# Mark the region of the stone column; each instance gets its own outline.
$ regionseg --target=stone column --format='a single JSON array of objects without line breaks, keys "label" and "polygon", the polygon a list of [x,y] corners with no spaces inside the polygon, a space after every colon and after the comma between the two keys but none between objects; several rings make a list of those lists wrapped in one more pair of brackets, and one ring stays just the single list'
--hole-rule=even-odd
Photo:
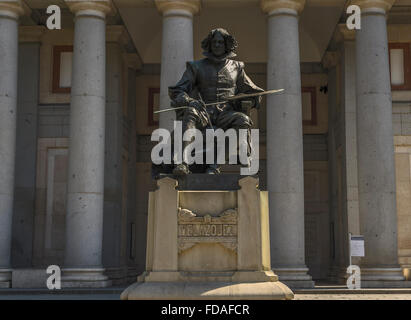
[{"label": "stone column", "polygon": [[[162,39],[161,77],[160,84],[160,108],[170,108],[170,100],[168,94],[168,87],[176,84],[181,77],[185,69],[187,61],[193,61],[193,15],[197,13],[200,9],[200,0],[155,0],[156,6],[163,16]],[[175,112],[165,112],[160,115],[159,127],[167,129],[171,131],[173,128],[173,120],[175,120]]]},{"label": "stone column", "polygon": [[361,259],[361,271],[362,287],[402,286],[404,284],[401,270],[398,263],[397,242],[397,225],[396,202],[395,173],[392,119],[392,107],[386,19],[386,13],[392,6],[395,0],[357,0],[353,2],[361,7],[361,30],[356,30],[356,60],[357,70],[356,74],[357,130],[358,176],[359,194],[360,229],[365,238],[365,257]]},{"label": "stone column", "polygon": [[[137,203],[136,199],[137,189],[137,143],[136,104],[136,80],[137,72],[141,67],[142,63],[137,54],[135,53],[127,53],[124,57],[127,68],[127,98],[128,120],[129,125],[128,130],[128,165],[127,174],[128,178],[127,205],[127,234],[127,247],[126,252],[131,254],[127,254],[126,260],[127,270],[127,279],[136,279],[137,275],[143,271],[137,270],[136,263],[136,236],[137,226],[136,219]],[[139,243],[140,246],[144,246],[145,242],[143,243]],[[133,228],[131,232],[130,227]],[[145,260],[144,258],[140,260]]]},{"label": "stone column", "polygon": [[[345,248],[347,248],[347,241],[343,242],[342,237],[346,219],[340,216],[343,214],[342,205],[339,195],[339,190],[341,193],[341,188],[339,188],[339,175],[338,171],[341,166],[338,164],[339,160],[338,151],[341,147],[341,143],[339,140],[338,130],[341,120],[338,116],[342,113],[339,111],[340,105],[338,98],[338,94],[340,83],[338,78],[340,77],[339,67],[341,58],[338,51],[327,51],[324,55],[322,63],[323,67],[327,70],[328,76],[328,121],[329,127],[327,140],[328,140],[329,195],[330,217],[330,224],[333,235],[330,245],[333,249],[329,259],[331,263],[328,277],[334,281],[339,281],[340,269],[342,264],[341,257]],[[346,265],[343,272],[346,273]]]},{"label": "stone column", "polygon": [[[356,86],[355,31],[347,28],[346,24],[342,23],[336,28],[333,41],[336,47],[340,60],[335,69],[329,71],[329,79],[334,78],[335,80],[329,83],[329,141],[330,145],[329,152],[330,183],[333,187],[330,196],[332,209],[330,213],[334,224],[335,253],[334,268],[334,275],[341,282],[345,284],[348,276],[347,271],[349,261],[348,232],[356,235],[360,234],[359,227],[359,217],[358,194],[356,114]],[[350,262],[355,265],[359,264],[360,258],[354,256]],[[330,87],[333,82],[339,89]],[[330,146],[334,138],[334,147]]]},{"label": "stone column", "polygon": [[128,42],[126,29],[122,26],[108,26],[106,29],[106,62],[107,66],[106,75],[107,86],[106,101],[105,142],[105,148],[106,148],[104,164],[104,206],[103,249],[102,261],[105,268],[105,274],[113,280],[113,285],[117,285],[124,280],[125,272],[125,267],[122,258],[124,254],[123,246],[125,241],[123,237],[126,227],[124,224],[125,220],[125,209],[123,201],[123,197],[127,191],[124,185],[125,174],[123,166],[125,130],[126,126],[123,109],[126,82],[123,77],[124,73],[124,68],[122,56],[125,50],[125,46]]},{"label": "stone column", "polygon": [[6,288],[10,287],[11,273],[11,239],[13,207],[14,187],[15,153],[16,135],[17,97],[18,36],[18,19],[20,15],[24,14],[23,3],[17,0],[15,1],[0,1],[0,288]]},{"label": "stone column", "polygon": [[111,0],[97,1],[84,1],[66,0],[66,4],[75,15],[74,46],[71,95],[69,159],[66,228],[65,268],[63,270],[63,286],[70,287],[103,287],[111,284],[103,274],[102,261],[104,168],[105,121],[106,89],[105,81],[106,77],[106,29],[105,18],[107,13],[111,11]]},{"label": "stone column", "polygon": [[298,17],[304,6],[306,0],[262,0],[261,4],[263,11],[268,14],[268,54],[267,77],[267,89],[281,88],[285,89],[284,94],[269,96],[267,100],[267,186],[269,194],[271,249],[271,265],[275,273],[279,275],[281,281],[293,288],[300,287],[313,287],[312,277],[307,274],[308,269],[305,264],[304,229],[304,192],[302,111]]},{"label": "stone column", "polygon": [[39,100],[39,81],[40,69],[39,65],[40,55],[40,49],[42,36],[47,28],[43,26],[19,26],[18,73],[18,107],[16,137],[15,170],[15,181],[14,202],[12,230],[12,248],[18,247],[18,250],[12,250],[12,259],[14,268],[26,268],[33,266],[33,254],[35,211],[36,177],[37,144],[38,134],[38,114],[37,112]]}]

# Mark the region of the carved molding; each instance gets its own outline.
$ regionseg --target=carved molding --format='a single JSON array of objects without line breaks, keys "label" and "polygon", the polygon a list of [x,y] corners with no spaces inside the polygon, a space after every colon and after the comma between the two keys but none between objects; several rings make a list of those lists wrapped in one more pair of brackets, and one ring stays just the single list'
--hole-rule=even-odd
[{"label": "carved molding", "polygon": [[237,239],[236,237],[232,237],[224,239],[222,239],[218,237],[199,237],[194,240],[193,241],[193,237],[182,237],[184,238],[179,238],[178,245],[178,253],[180,254],[185,251],[193,247],[198,244],[203,243],[214,243],[222,245],[222,246],[231,251],[236,252],[238,247]]},{"label": "carved molding", "polygon": [[179,208],[178,213],[178,252],[181,253],[200,243],[217,243],[232,251],[237,251],[237,220],[238,214],[236,208],[227,209],[217,216],[213,216],[209,215],[199,216],[189,209]]},{"label": "carved molding", "polygon": [[355,39],[355,30],[349,30],[346,25],[346,24],[341,23],[343,24],[339,24],[336,29],[334,35],[334,39],[336,43],[338,43],[344,41],[354,41]]},{"label": "carved molding", "polygon": [[119,44],[123,48],[125,48],[129,43],[133,43],[125,27],[121,25],[110,25],[106,27],[106,42],[115,42]]},{"label": "carved molding", "polygon": [[178,215],[178,223],[190,222],[203,223],[217,223],[221,222],[233,224],[237,224],[237,218],[238,214],[236,208],[228,209],[224,211],[218,216],[213,216],[209,215],[199,216],[190,210],[189,209],[179,208]]},{"label": "carved molding", "polygon": [[182,241],[180,240],[178,244],[178,252],[181,253],[191,248],[195,245],[197,244],[197,242],[187,241]]},{"label": "carved molding", "polygon": [[69,7],[70,11],[77,15],[86,12],[91,15],[96,12],[99,12],[99,15],[104,18],[107,14],[115,14],[116,10],[113,5],[112,0],[89,0],[85,1],[73,0],[64,0],[67,6]]},{"label": "carved molding", "polygon": [[24,15],[28,15],[28,17],[31,13],[31,9],[21,0],[0,0],[0,16],[4,16],[15,19],[18,19],[18,17]]},{"label": "carved molding", "polygon": [[164,15],[171,11],[186,11],[190,13],[192,15],[196,14],[200,11],[201,4],[200,0],[155,0],[155,4],[158,10],[159,11]]},{"label": "carved molding", "polygon": [[376,8],[382,9],[386,12],[388,12],[391,8],[395,1],[396,0],[352,0],[350,4],[353,5],[358,5],[361,9],[365,9]]},{"label": "carved molding", "polygon": [[307,0],[261,0],[261,7],[264,12],[269,14],[275,10],[284,9],[290,9],[296,11],[298,14],[301,13],[305,5],[306,1]]}]

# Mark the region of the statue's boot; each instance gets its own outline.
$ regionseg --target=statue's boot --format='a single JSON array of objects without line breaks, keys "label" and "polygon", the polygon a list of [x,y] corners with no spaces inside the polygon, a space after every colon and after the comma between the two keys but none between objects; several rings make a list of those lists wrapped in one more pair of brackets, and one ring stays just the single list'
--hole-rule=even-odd
[{"label": "statue's boot", "polygon": [[189,174],[191,173],[187,164],[185,163],[180,163],[182,164],[178,164],[173,170],[173,174],[176,175],[184,175]]},{"label": "statue's boot", "polygon": [[218,165],[214,164],[208,166],[205,172],[207,174],[219,174],[221,173],[220,168]]},{"label": "statue's boot", "polygon": [[176,165],[176,166],[173,170],[173,174],[176,175],[186,175],[191,173],[191,172],[187,163],[184,158],[184,152],[185,148],[192,142],[184,141],[183,142],[183,162],[180,164]]}]

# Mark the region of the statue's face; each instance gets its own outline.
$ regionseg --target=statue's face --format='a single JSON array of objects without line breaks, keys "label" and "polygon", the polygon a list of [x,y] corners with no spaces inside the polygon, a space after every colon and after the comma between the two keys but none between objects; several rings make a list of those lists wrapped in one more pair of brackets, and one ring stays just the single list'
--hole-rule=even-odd
[{"label": "statue's face", "polygon": [[218,32],[216,32],[213,37],[211,41],[211,50],[213,54],[217,57],[222,56],[225,52],[226,50],[225,45],[225,41],[222,35]]}]

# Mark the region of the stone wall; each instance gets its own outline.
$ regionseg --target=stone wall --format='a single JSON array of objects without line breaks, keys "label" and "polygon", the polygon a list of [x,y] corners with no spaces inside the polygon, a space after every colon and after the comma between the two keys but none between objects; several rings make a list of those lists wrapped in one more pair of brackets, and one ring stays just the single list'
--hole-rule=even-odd
[{"label": "stone wall", "polygon": [[59,104],[60,105],[52,104],[41,104],[37,107],[38,111],[38,138],[54,138],[69,137],[69,132],[70,128],[69,124],[70,116],[70,107],[69,103]]},{"label": "stone wall", "polygon": [[397,102],[393,102],[393,126],[394,136],[411,136],[411,102]]}]

